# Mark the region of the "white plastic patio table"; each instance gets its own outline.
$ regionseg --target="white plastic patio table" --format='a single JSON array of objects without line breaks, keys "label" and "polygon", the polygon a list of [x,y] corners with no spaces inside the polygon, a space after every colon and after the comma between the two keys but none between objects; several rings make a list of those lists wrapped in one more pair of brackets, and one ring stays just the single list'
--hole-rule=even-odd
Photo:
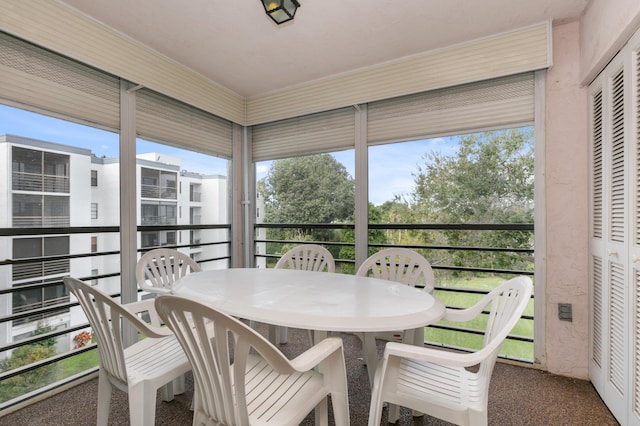
[{"label": "white plastic patio table", "polygon": [[[280,269],[233,268],[203,271],[186,275],[172,286],[172,293],[205,303],[232,316],[275,325],[316,331],[317,339],[322,338],[328,331],[345,332],[365,332],[365,338],[373,339],[372,332],[416,329],[439,320],[444,315],[445,307],[440,301],[428,293],[419,289],[385,280],[335,273]],[[371,385],[378,360],[377,354],[365,354]]]}]

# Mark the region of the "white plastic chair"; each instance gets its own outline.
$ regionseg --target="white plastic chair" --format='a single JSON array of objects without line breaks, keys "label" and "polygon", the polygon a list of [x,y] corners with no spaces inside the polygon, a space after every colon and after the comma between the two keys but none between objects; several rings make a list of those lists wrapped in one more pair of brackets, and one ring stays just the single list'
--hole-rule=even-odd
[{"label": "white plastic chair", "polygon": [[[327,272],[335,272],[335,262],[333,256],[327,249],[322,246],[314,244],[301,244],[287,251],[276,263],[275,268]],[[281,344],[288,342],[288,331],[287,327],[277,327],[269,324],[269,340],[273,343],[277,342]],[[313,344],[312,330],[310,331],[310,339]]]},{"label": "white plastic chair", "polygon": [[328,425],[327,395],[331,395],[331,400],[336,426],[349,424],[347,383],[342,342],[340,338],[327,338],[292,360],[288,360],[280,351],[265,338],[243,323],[221,312],[192,300],[175,296],[158,296],[155,303],[159,315],[174,332],[191,362],[195,385],[193,425],[243,426],[248,425],[298,425],[315,407],[318,424]]},{"label": "white plastic chair", "polygon": [[357,270],[356,275],[363,276],[369,276],[405,284],[415,287],[416,285],[424,286],[425,291],[432,292],[435,284],[435,279],[433,271],[429,262],[420,254],[412,250],[405,248],[390,248],[379,251],[367,258]]},{"label": "white plastic chair", "polygon": [[301,244],[287,251],[276,263],[275,268],[315,271],[335,272],[335,262],[333,257],[329,251],[322,246],[314,244]]},{"label": "white plastic chair", "polygon": [[[155,310],[152,300],[125,304],[121,304],[96,288],[71,277],[66,277],[62,280],[69,290],[78,300],[85,313],[97,341],[99,356],[99,368],[97,425],[107,425],[110,409],[112,386],[128,393],[131,425],[154,425],[155,421],[156,395],[159,388],[168,385],[163,390],[163,399],[169,401],[173,399],[171,384],[173,380],[181,377],[190,370],[190,364],[180,345],[169,328],[159,328],[160,322]],[[128,322],[147,338],[125,348],[122,339],[122,324]],[[142,321],[137,314],[143,312],[147,312],[155,326]]]},{"label": "white plastic chair", "polygon": [[[355,275],[372,277],[396,282],[413,286],[424,286],[424,291],[431,293],[435,285],[434,273],[428,260],[415,251],[405,248],[388,248],[380,251],[372,255],[364,261],[358,269]],[[364,359],[377,359],[378,355],[375,339],[380,339],[389,341],[401,340],[405,343],[411,343],[422,346],[424,342],[424,332],[422,328],[414,330],[412,342],[405,341],[405,331],[396,331],[359,335],[363,342]]]},{"label": "white plastic chair", "polygon": [[[380,426],[383,403],[397,404],[459,425],[487,425],[488,419],[487,409],[490,378],[502,343],[519,320],[531,297],[532,283],[530,278],[521,276],[504,282],[470,308],[459,310],[448,309],[443,320],[457,322],[465,322],[486,314],[487,320],[482,349],[472,353],[462,353],[391,342],[386,345],[383,361],[376,372],[369,417],[369,426]],[[389,409],[389,422],[394,423],[398,420],[398,411]],[[473,365],[480,368],[467,369]]]},{"label": "white plastic chair", "polygon": [[198,272],[202,270],[195,261],[185,254],[175,249],[159,248],[150,251],[144,254],[136,264],[136,280],[138,285],[141,289],[151,293],[162,294],[171,294],[171,285],[189,272]]}]

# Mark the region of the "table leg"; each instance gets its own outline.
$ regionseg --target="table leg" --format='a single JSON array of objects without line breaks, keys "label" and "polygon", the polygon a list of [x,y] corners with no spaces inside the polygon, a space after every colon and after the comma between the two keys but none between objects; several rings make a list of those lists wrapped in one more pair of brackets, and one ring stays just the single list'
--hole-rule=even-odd
[{"label": "table leg", "polygon": [[286,327],[279,326],[278,329],[278,333],[279,335],[277,340],[279,344],[284,344],[288,343],[288,328]]},{"label": "table leg", "polygon": [[364,362],[366,363],[369,379],[371,389],[373,386],[375,374],[378,363],[378,353],[375,338],[375,333],[364,333],[363,345],[364,347],[363,353],[364,357]]},{"label": "table leg", "polygon": [[312,331],[313,341],[313,345],[315,345],[319,343],[323,340],[327,338],[328,334],[329,333],[327,331],[315,330]]}]

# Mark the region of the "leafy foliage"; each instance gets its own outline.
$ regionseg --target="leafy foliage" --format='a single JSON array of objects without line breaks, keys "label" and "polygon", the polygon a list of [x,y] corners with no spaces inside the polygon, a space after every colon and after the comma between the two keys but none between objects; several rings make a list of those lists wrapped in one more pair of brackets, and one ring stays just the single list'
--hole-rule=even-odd
[{"label": "leafy foliage", "polygon": [[533,170],[534,165],[533,148],[533,136],[531,130],[512,129],[498,132],[489,132],[467,135],[460,138],[458,152],[453,156],[444,156],[436,152],[428,153],[423,156],[424,162],[415,175],[415,191],[413,195],[417,209],[424,217],[437,217],[440,223],[510,223],[531,222],[533,218],[533,197],[534,193]]},{"label": "leafy foliage", "polygon": [[[355,184],[345,167],[328,153],[308,156],[283,159],[274,161],[266,177],[258,182],[258,191],[265,199],[265,223],[287,223],[320,224],[346,222],[352,220],[354,212]],[[272,239],[289,239],[301,241],[335,241],[340,239],[336,231],[318,230],[290,230],[269,230],[268,237]],[[287,246],[276,247],[272,244],[267,244],[267,253],[286,252]],[[339,253],[331,253],[335,256]]]},{"label": "leafy foliage", "polygon": [[[55,375],[55,367],[52,365],[47,365],[31,371],[23,373],[8,379],[2,381],[0,388],[0,402],[4,402],[18,395],[24,394],[37,389],[52,382]],[[56,338],[49,338],[37,342],[14,349],[11,356],[0,363],[0,371],[8,371],[40,361],[49,358],[55,354],[55,350]],[[53,328],[47,325],[39,324],[37,328],[32,334],[34,336],[44,334],[53,331]]]},{"label": "leafy foliage", "polygon": [[[533,132],[531,127],[465,135],[457,138],[458,146],[454,154],[445,156],[438,152],[426,152],[414,175],[414,190],[403,197],[397,196],[379,206],[369,205],[369,223],[497,224],[533,222],[534,179]],[[274,161],[268,175],[257,184],[265,200],[265,223],[339,223],[353,220],[354,182],[344,167],[328,154],[315,155]],[[479,268],[528,270],[532,269],[532,260],[529,255],[507,251],[458,250],[454,247],[499,248],[533,248],[533,235],[529,232],[445,230],[438,231],[398,230],[369,230],[368,240],[370,244],[431,245],[437,248],[418,250],[434,265],[462,266]],[[300,230],[285,229],[281,230],[269,230],[269,239],[299,241],[337,241],[352,243],[356,240],[353,231]],[[353,247],[343,246],[337,254],[332,247],[332,254],[338,259],[355,259]],[[266,253],[282,253],[291,245],[268,243]],[[343,264],[343,272],[351,272],[351,265]],[[441,246],[454,248],[442,251]]]},{"label": "leafy foliage", "polygon": [[[417,216],[441,223],[482,223],[487,224],[532,223],[534,218],[534,164],[532,131],[528,128],[473,134],[461,137],[456,155],[444,156],[435,152],[424,154],[424,165],[419,167],[415,177],[414,205],[412,209]],[[527,232],[469,231],[451,230],[442,232],[443,243],[449,246],[521,248],[533,248],[532,235]],[[531,268],[531,258],[510,252],[486,254],[488,252],[451,250],[448,256],[448,263],[454,266],[470,266],[500,269]]]},{"label": "leafy foliage", "polygon": [[320,154],[310,156],[290,158],[274,161],[266,177],[260,181],[259,188],[264,197],[266,207],[265,216],[265,223],[321,223],[344,222],[353,217],[354,205],[355,184],[345,167],[329,154]]},{"label": "leafy foliage", "polygon": [[[369,203],[368,212],[368,217],[369,223],[381,223],[382,214],[382,210],[371,203]],[[368,240],[370,244],[379,244],[386,243],[387,239],[384,232],[379,230],[369,230]],[[339,258],[342,259],[355,260],[355,247],[348,245],[344,245],[339,252]],[[355,242],[355,234],[353,230],[346,230],[341,233],[340,238],[340,242],[351,243]],[[349,274],[355,274],[355,266],[352,264],[345,264],[347,263],[341,265],[341,272]],[[369,255],[374,253],[375,249],[371,248],[369,250]]]}]

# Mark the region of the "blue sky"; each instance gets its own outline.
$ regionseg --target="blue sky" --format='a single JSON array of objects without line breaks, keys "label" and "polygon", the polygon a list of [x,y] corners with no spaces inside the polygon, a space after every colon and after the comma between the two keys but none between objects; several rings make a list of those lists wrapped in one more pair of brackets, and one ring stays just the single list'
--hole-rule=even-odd
[{"label": "blue sky", "polygon": [[[437,150],[445,154],[451,152],[456,145],[452,138],[439,138],[412,142],[370,147],[369,152],[369,197],[371,202],[377,205],[393,199],[395,195],[407,195],[413,187],[412,173],[417,172],[417,165],[423,163],[422,156],[427,152]],[[6,106],[0,104],[0,134],[10,134],[69,145],[88,148],[97,156],[117,157],[119,152],[119,139],[117,134]],[[140,140],[137,144],[137,153],[157,152],[182,158],[182,169],[205,174],[227,174],[227,166],[225,160],[193,152]],[[349,173],[354,177],[354,150],[333,153],[337,160],[344,164]],[[265,177],[269,163],[258,163],[257,172],[258,179]]]},{"label": "blue sky", "polygon": [[[118,134],[18,109],[5,106],[0,104],[0,134],[10,134],[63,144],[82,147],[89,149],[97,156],[119,157],[119,138]],[[194,152],[146,141],[138,139],[136,150],[138,154],[153,152],[157,152],[182,158],[182,169],[204,174],[227,174],[227,165],[225,160]]]},{"label": "blue sky", "polygon": [[[410,142],[375,146],[369,148],[369,199],[373,204],[378,205],[393,199],[395,195],[407,195],[413,189],[414,181],[412,174],[416,172],[419,164],[423,164],[423,154],[435,150],[445,153],[453,152],[455,145],[449,137]],[[354,150],[348,150],[331,154],[345,166],[350,175],[355,176]],[[265,176],[269,162],[258,164],[257,173],[258,179]]]}]

